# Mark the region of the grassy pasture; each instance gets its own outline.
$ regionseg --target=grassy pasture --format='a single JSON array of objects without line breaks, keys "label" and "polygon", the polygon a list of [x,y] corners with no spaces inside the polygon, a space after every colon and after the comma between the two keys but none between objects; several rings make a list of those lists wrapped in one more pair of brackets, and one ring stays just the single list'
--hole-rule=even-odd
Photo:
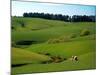
[{"label": "grassy pasture", "polygon": [[[23,27],[27,29],[28,29],[28,26],[34,26],[36,25],[37,27],[37,23],[39,27],[41,27],[45,25],[49,26],[49,24],[53,25],[53,27],[49,27],[44,29],[40,28],[39,30],[33,30],[29,29],[29,31],[25,30],[20,31],[18,30],[14,30],[12,33],[12,40],[16,42],[18,41],[25,40],[29,40],[33,41],[42,42],[49,40],[49,39],[58,37],[63,36],[70,36],[70,35],[75,33],[78,37],[80,33],[83,29],[87,29],[92,33],[90,34],[95,34],[95,23],[90,23],[92,22],[88,23],[88,22],[83,23],[85,22],[81,23],[69,23],[60,21],[56,21],[41,19],[39,19],[35,18],[37,19],[32,18],[34,19],[28,18],[23,19],[25,18],[18,18],[18,20],[22,20],[26,22],[27,22],[27,27]],[[15,24],[14,26],[19,26]],[[43,23],[47,22],[46,23],[46,24]],[[32,27],[34,28],[36,27]]]},{"label": "grassy pasture", "polygon": [[95,60],[92,59],[95,59],[95,52],[89,52],[91,53],[87,53],[79,56],[79,60],[80,58],[79,62],[73,62],[69,60],[65,61],[61,63],[57,63],[47,64],[30,64],[25,66],[14,68],[12,70],[12,74],[16,74],[17,72],[17,74],[26,73],[30,73],[45,72],[60,71],[64,71],[68,70],[66,71],[75,70],[80,70],[91,69],[95,69],[96,65],[94,64],[96,64]]},{"label": "grassy pasture", "polygon": [[[12,26],[14,26],[17,32],[18,31],[22,31],[26,30],[24,31],[28,30],[26,31],[35,30],[46,29],[52,27],[61,26],[65,26],[66,24],[66,22],[63,22],[55,20],[56,21],[52,20],[48,20],[37,18],[24,18],[20,17],[18,18],[14,17],[13,19],[12,17]],[[24,22],[26,27],[26,28],[21,27],[21,23],[19,22]],[[69,24],[69,23],[68,22],[68,24]],[[55,26],[55,24],[56,24],[56,25]]]},{"label": "grassy pasture", "polygon": [[37,52],[38,54],[38,52],[43,53],[50,53],[52,55],[56,56],[60,56],[68,58],[72,56],[73,55],[78,55],[85,54],[86,53],[95,51],[95,47],[96,49],[95,44],[95,40],[86,40],[82,41],[77,41],[64,43],[54,44],[41,44],[33,45],[28,48],[27,49],[33,52]]},{"label": "grassy pasture", "polygon": [[[54,20],[50,20],[35,18],[29,18],[13,17],[12,20],[12,27],[13,25],[14,29],[12,29],[12,41],[16,43],[16,42],[23,41],[36,41],[36,43],[34,43],[23,48],[23,45],[20,45],[20,48],[16,48],[19,46],[13,47],[12,48],[12,64],[19,64],[28,63],[28,64],[23,66],[17,67],[12,67],[12,74],[27,73],[47,72],[56,71],[63,71],[87,69],[95,69],[96,67],[95,63],[96,64],[95,60],[96,56],[96,26],[94,22],[78,22],[74,23],[59,21]],[[41,62],[48,61],[52,60],[51,59],[51,56],[58,56],[62,58],[67,58],[64,61],[57,63],[52,62],[52,63],[41,64]],[[55,43],[48,43],[46,42],[50,39],[58,39],[63,36],[70,37],[69,41],[65,42]],[[77,55],[79,59],[79,61],[77,62],[69,60],[73,55]],[[86,29],[91,33],[88,35],[80,36],[81,32],[85,29]],[[20,22],[24,22],[25,26],[26,27],[22,27]],[[74,33],[75,35],[75,37],[73,38],[71,37]],[[48,54],[49,52],[49,55],[45,55]]]},{"label": "grassy pasture", "polygon": [[50,59],[48,56],[42,55],[32,52],[28,51],[29,50],[25,50],[18,48],[12,48],[12,64],[16,64],[14,65],[19,64],[25,64],[23,63],[27,64],[25,63],[29,64],[32,63],[30,64],[35,63],[41,63],[43,61],[49,61]]}]

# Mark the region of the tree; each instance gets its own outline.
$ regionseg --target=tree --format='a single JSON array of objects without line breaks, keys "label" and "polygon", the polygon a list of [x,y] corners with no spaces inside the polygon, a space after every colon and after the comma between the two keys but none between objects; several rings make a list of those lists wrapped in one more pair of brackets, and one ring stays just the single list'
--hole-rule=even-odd
[{"label": "tree", "polygon": [[[95,22],[96,21],[95,18],[96,20],[95,16],[79,15],[73,15],[72,17],[68,15],[56,14],[42,13],[34,12],[36,13],[29,12],[31,13],[25,13],[24,12],[23,17],[29,17],[38,18],[42,18],[52,20],[59,20],[67,22]],[[21,25],[24,26],[24,24]]]}]

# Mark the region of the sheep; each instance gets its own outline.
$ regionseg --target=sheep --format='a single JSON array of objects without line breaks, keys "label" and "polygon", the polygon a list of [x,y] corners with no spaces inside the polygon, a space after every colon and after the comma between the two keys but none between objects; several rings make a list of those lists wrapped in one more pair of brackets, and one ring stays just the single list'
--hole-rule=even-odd
[{"label": "sheep", "polygon": [[78,61],[78,57],[76,56],[74,56],[74,60],[77,61]]},{"label": "sheep", "polygon": [[73,55],[70,59],[69,57],[69,60],[74,61],[74,57]]},{"label": "sheep", "polygon": [[78,57],[77,56],[73,56],[69,59],[72,61],[78,61]]}]

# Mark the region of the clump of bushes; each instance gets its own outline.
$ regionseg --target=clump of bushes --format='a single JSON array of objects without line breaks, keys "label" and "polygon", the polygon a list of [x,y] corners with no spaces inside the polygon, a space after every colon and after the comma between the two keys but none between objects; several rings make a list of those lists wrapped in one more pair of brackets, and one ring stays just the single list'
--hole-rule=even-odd
[{"label": "clump of bushes", "polygon": [[17,46],[16,45],[16,44],[13,40],[11,43],[12,48],[13,47]]},{"label": "clump of bushes", "polygon": [[61,36],[61,37],[54,39],[50,39],[46,42],[49,44],[51,44],[54,43],[52,44],[59,43],[66,42],[70,41],[70,38],[66,36]]},{"label": "clump of bushes", "polygon": [[53,63],[57,63],[67,60],[66,58],[63,58],[59,56],[51,56],[52,61]]},{"label": "clump of bushes", "polygon": [[67,42],[71,39],[70,38],[66,36],[62,36],[59,38],[61,42]]},{"label": "clump of bushes", "polygon": [[50,58],[52,59],[48,61],[44,61],[40,63],[45,64],[55,63],[59,63],[64,61],[68,59],[64,58],[63,58],[59,56],[51,56]]},{"label": "clump of bushes", "polygon": [[80,36],[85,36],[90,34],[90,31],[87,29],[85,29],[81,31]]},{"label": "clump of bushes", "polygon": [[61,41],[58,39],[50,39],[46,42],[49,44],[55,43],[59,43]]},{"label": "clump of bushes", "polygon": [[11,26],[11,29],[14,29],[14,26]]},{"label": "clump of bushes", "polygon": [[76,37],[76,33],[75,35],[74,33],[70,35],[69,38],[75,38]]},{"label": "clump of bushes", "polygon": [[24,21],[22,20],[18,20],[17,22],[22,26],[20,27],[25,27],[26,25]]},{"label": "clump of bushes", "polygon": [[46,53],[44,54],[49,56],[50,54],[51,53]]},{"label": "clump of bushes", "polygon": [[[71,39],[76,37],[76,34],[74,33],[72,34],[71,34],[68,36],[61,36],[57,38],[51,39],[48,40],[47,43],[50,44],[60,43],[67,42],[71,41]],[[83,32],[82,31],[82,33],[83,33]],[[86,33],[85,32],[85,34],[86,34]]]}]

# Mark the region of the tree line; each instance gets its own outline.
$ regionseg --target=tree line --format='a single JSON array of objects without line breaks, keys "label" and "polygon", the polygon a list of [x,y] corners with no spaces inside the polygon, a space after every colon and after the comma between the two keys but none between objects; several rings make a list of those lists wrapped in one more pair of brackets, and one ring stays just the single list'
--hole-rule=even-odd
[{"label": "tree line", "polygon": [[59,20],[67,22],[95,22],[96,20],[96,16],[92,15],[91,16],[83,15],[74,15],[72,16],[59,14],[53,14],[45,13],[41,13],[33,12],[35,13],[30,12],[32,13],[23,13],[23,17],[27,17],[38,18],[42,18],[52,20]]}]

